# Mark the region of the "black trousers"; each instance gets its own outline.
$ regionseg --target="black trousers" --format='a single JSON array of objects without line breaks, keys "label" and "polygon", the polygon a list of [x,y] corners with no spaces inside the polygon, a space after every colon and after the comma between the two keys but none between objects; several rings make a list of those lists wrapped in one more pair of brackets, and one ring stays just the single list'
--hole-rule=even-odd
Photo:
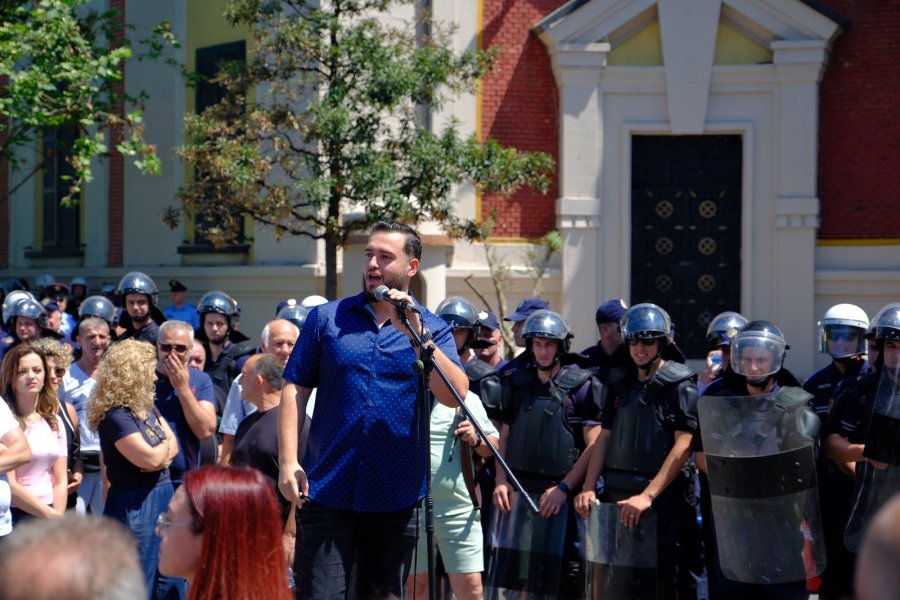
[{"label": "black trousers", "polygon": [[412,506],[397,511],[382,513],[333,509],[309,500],[297,513],[297,532],[295,558],[295,568],[298,599],[332,600],[344,599],[402,597],[416,545],[418,507]]}]

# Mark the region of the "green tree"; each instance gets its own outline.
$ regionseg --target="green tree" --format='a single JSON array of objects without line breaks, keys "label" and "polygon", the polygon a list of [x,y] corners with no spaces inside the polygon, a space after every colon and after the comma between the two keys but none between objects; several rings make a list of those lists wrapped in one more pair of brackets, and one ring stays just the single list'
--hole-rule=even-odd
[{"label": "green tree", "polygon": [[454,52],[448,40],[450,31],[419,12],[416,21],[397,26],[382,17],[394,6],[415,4],[412,0],[334,0],[322,4],[300,0],[230,0],[225,18],[251,30],[251,55],[245,63],[226,65],[214,80],[224,91],[223,101],[185,120],[188,143],[179,150],[195,175],[181,193],[182,209],[171,208],[164,217],[174,228],[179,222],[181,210],[203,223],[207,237],[217,246],[235,239],[246,216],[273,228],[276,235],[301,235],[324,240],[326,251],[326,296],[337,295],[337,251],[352,233],[368,230],[378,220],[391,219],[413,224],[433,219],[451,236],[476,238],[478,225],[455,216],[452,193],[457,184],[472,183],[479,189],[509,194],[524,183],[545,191],[553,164],[549,156],[506,148],[495,141],[463,136],[456,121],[435,132],[428,124],[430,114],[442,108],[452,95],[471,89],[492,66],[494,53],[479,51]]},{"label": "green tree", "polygon": [[[118,151],[134,158],[135,165],[144,173],[158,173],[161,167],[153,146],[144,141],[141,111],[135,106],[145,98],[130,98],[125,95],[121,83],[121,64],[133,56],[116,11],[99,12],[86,10],[86,0],[36,0],[28,2],[0,1],[0,158],[8,160],[16,177],[9,195],[44,167],[47,156],[27,173],[21,172],[20,150],[35,146],[44,130],[49,127],[70,128],[75,132],[73,145],[63,149],[74,170],[69,192],[62,200],[66,204],[76,199],[84,183],[91,181],[91,160],[108,153],[110,138]],[[174,42],[165,23],[157,27],[148,43],[147,55],[159,53],[166,43]]]}]

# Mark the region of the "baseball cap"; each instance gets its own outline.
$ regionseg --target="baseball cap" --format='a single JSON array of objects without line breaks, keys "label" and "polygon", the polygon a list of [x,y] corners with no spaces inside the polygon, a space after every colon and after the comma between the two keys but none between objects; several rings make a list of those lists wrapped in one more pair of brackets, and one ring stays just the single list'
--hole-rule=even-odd
[{"label": "baseball cap", "polygon": [[599,306],[596,312],[595,318],[598,325],[603,323],[620,322],[626,311],[627,306],[622,298],[607,300]]},{"label": "baseball cap", "polygon": [[187,291],[187,287],[179,281],[175,279],[170,279],[168,283],[169,283],[170,291],[175,292]]},{"label": "baseball cap", "polygon": [[479,326],[486,327],[493,330],[499,329],[499,323],[495,314],[491,312],[484,311],[479,313],[478,317],[478,322]]},{"label": "baseball cap", "polygon": [[514,312],[502,318],[506,321],[512,321],[516,322],[525,320],[534,312],[538,310],[549,310],[549,304],[545,301],[539,298],[528,298],[519,302]]}]

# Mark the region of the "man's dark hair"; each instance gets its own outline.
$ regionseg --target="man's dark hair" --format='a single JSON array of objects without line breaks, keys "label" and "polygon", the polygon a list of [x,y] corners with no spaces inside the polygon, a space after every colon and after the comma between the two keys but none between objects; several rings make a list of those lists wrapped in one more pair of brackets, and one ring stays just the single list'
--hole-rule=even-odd
[{"label": "man's dark hair", "polygon": [[283,366],[281,362],[276,356],[269,354],[263,354],[252,364],[252,371],[254,375],[258,375],[262,377],[268,389],[271,391],[281,390],[284,383],[282,375],[283,370]]},{"label": "man's dark hair", "polygon": [[386,233],[397,232],[405,235],[405,240],[403,250],[406,255],[421,260],[422,250],[422,243],[419,234],[411,227],[402,223],[391,221],[380,221],[373,226],[369,236],[379,233]]}]

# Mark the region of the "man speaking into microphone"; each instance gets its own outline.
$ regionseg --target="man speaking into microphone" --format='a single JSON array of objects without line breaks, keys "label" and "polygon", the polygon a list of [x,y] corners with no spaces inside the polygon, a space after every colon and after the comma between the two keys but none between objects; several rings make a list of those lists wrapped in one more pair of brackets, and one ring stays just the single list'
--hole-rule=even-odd
[{"label": "man speaking into microphone", "polygon": [[[279,416],[280,490],[290,501],[304,503],[298,512],[295,563],[298,598],[326,599],[402,597],[416,543],[417,507],[423,497],[430,468],[427,433],[416,429],[430,413],[430,407],[417,407],[420,376],[411,367],[420,356],[398,314],[402,309],[412,328],[421,335],[424,324],[424,343],[461,397],[465,397],[469,381],[459,364],[451,326],[416,303],[407,288],[420,267],[422,243],[415,229],[397,222],[379,222],[371,230],[365,251],[362,293],[313,308],[285,369]],[[297,462],[297,443],[311,389],[319,389],[302,468]],[[437,402],[456,407],[452,393],[434,371],[427,382]]]}]

